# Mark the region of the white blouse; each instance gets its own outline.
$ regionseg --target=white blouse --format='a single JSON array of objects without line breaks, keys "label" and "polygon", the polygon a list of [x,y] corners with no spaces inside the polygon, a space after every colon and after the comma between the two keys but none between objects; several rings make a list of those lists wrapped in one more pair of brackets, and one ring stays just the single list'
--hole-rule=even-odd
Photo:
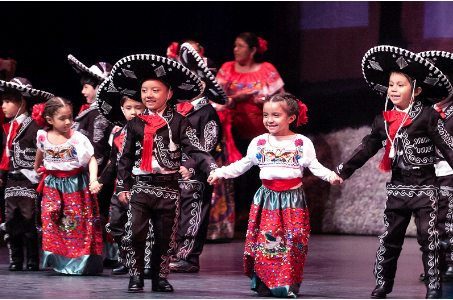
[{"label": "white blouse", "polygon": [[272,180],[277,179],[291,179],[303,177],[303,168],[308,167],[314,175],[328,182],[331,171],[318,162],[313,144],[309,138],[299,134],[287,136],[272,136],[267,133],[254,138],[249,145],[246,156],[240,160],[227,166],[222,167],[215,170],[216,174],[219,178],[234,178],[244,173],[254,165],[260,166],[260,179]]},{"label": "white blouse", "polygon": [[47,138],[47,132],[44,130],[38,130],[37,135],[37,147],[43,152],[44,156],[43,165],[48,170],[53,170],[68,171],[82,167],[87,168],[89,162],[94,153],[94,149],[88,138],[78,131],[74,131],[71,137],[64,144],[55,145],[49,142]]}]

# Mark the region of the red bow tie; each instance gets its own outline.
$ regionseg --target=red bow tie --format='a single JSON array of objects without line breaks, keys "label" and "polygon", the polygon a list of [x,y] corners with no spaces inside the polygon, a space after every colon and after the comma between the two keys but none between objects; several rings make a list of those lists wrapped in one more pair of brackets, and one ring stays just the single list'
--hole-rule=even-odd
[{"label": "red bow tie", "polygon": [[194,105],[190,102],[183,102],[185,103],[180,103],[176,105],[177,107],[177,112],[184,116],[185,116],[193,109]]},{"label": "red bow tie", "polygon": [[12,123],[12,128],[10,137],[8,143],[5,148],[2,157],[0,165],[0,169],[5,170],[9,170],[9,158],[6,154],[7,148],[11,151],[12,143],[13,139],[16,137],[18,129],[19,129],[21,124],[20,124],[16,121],[14,121],[14,123],[9,122],[9,123],[3,125],[4,132],[8,135],[9,133],[10,127]]},{"label": "red bow tie", "polygon": [[441,117],[444,118],[445,118],[445,115],[442,109],[443,108],[435,108],[436,111],[439,112]]},{"label": "red bow tie", "polygon": [[85,110],[89,108],[90,108],[91,104],[86,104],[82,105],[82,106],[79,112],[79,115]]},{"label": "red bow tie", "polygon": [[157,115],[139,115],[138,117],[145,122],[144,136],[143,145],[142,160],[140,165],[140,169],[148,172],[152,172],[152,163],[153,141],[153,136],[158,129],[166,125],[166,121],[161,117]]},{"label": "red bow tie", "polygon": [[[389,123],[389,138],[387,139],[386,148],[384,155],[379,165],[379,169],[385,172],[391,171],[391,160],[389,156],[393,141],[397,132],[400,127],[404,127],[412,123],[411,120],[405,112],[395,110],[390,111],[383,111],[384,119]],[[402,125],[403,120],[405,120],[404,124]]]}]

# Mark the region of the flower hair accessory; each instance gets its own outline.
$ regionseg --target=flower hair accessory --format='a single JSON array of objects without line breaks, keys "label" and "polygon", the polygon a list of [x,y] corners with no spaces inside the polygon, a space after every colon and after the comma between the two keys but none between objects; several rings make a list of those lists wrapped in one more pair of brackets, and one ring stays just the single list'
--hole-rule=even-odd
[{"label": "flower hair accessory", "polygon": [[265,53],[263,52],[267,51],[267,46],[268,42],[260,37],[258,37],[259,44],[259,48],[256,50],[260,53]]},{"label": "flower hair accessory", "polygon": [[172,58],[177,58],[177,53],[178,43],[174,42],[172,42],[172,43],[167,49],[166,56]]},{"label": "flower hair accessory", "polygon": [[43,117],[42,116],[43,111],[45,107],[45,105],[44,103],[40,103],[33,106],[32,117],[39,126],[44,126],[46,125]]},{"label": "flower hair accessory", "polygon": [[300,126],[307,123],[308,122],[308,118],[306,114],[306,113],[308,110],[305,104],[300,101],[297,98],[298,102],[299,110],[300,110],[297,122],[297,126]]}]

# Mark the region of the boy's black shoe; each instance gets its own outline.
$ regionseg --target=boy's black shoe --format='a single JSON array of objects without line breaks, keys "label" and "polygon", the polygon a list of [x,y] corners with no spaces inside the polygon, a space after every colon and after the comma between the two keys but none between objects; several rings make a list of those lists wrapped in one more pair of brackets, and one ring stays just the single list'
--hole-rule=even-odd
[{"label": "boy's black shoe", "polygon": [[453,281],[453,266],[448,266],[447,270],[442,274],[441,275],[443,281]]},{"label": "boy's black shoe", "polygon": [[39,262],[31,262],[27,264],[27,270],[30,271],[39,271]]},{"label": "boy's black shoe", "polygon": [[390,283],[386,282],[382,285],[376,285],[376,286],[372,292],[371,294],[371,298],[378,299],[382,299],[386,298],[386,295],[390,293],[391,293],[393,286],[393,282]]},{"label": "boy's black shoe", "polygon": [[169,265],[169,269],[174,272],[185,273],[190,273],[197,272],[199,271],[199,267],[188,262],[184,260],[180,259],[179,261],[175,262],[171,262]]},{"label": "boy's black shoe", "polygon": [[427,275],[426,277],[425,274],[426,273],[421,273],[419,277],[420,282],[421,281],[424,281],[428,279]]},{"label": "boy's black shoe", "polygon": [[425,299],[437,299],[441,298],[442,294],[442,289],[428,289],[426,295]]},{"label": "boy's black shoe", "polygon": [[103,267],[108,269],[112,269],[117,268],[120,266],[120,262],[119,264],[118,260],[113,260],[106,258],[105,258],[103,262]]},{"label": "boy's black shoe", "polygon": [[162,278],[160,277],[157,279],[153,279],[152,282],[152,291],[163,292],[172,292],[174,291],[172,285],[170,284],[169,283],[166,278]]},{"label": "boy's black shoe", "polygon": [[21,263],[12,263],[11,265],[10,263],[9,270],[10,271],[21,271],[23,268],[23,264]]},{"label": "boy's black shoe", "polygon": [[112,270],[111,274],[114,275],[121,275],[126,274],[130,271],[129,270],[126,266],[122,265],[121,266]]},{"label": "boy's black shoe", "polygon": [[143,290],[144,284],[143,276],[141,273],[140,275],[136,275],[130,276],[130,280],[128,288],[128,292],[139,292]]}]

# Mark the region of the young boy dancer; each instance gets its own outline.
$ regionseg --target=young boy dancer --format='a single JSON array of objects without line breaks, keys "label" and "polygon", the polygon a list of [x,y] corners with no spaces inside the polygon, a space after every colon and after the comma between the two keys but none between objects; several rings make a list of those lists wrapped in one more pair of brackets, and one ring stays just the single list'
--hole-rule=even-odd
[{"label": "young boy dancer", "polygon": [[[186,179],[190,178],[195,165],[200,163],[202,171],[208,173],[217,167],[213,158],[207,153],[196,148],[189,137],[193,130],[188,120],[174,111],[167,102],[171,99],[177,101],[186,101],[194,98],[203,92],[202,84],[198,77],[178,63],[156,55],[138,54],[125,57],[117,62],[113,68],[110,78],[112,82],[109,89],[118,91],[136,101],[141,100],[147,108],[145,112],[131,120],[126,126],[122,153],[119,159],[117,189],[120,201],[129,201],[130,208],[125,239],[129,251],[127,262],[130,269],[130,279],[128,291],[135,292],[143,290],[143,273],[146,235],[149,229],[149,222],[151,218],[155,242],[151,255],[152,291],[172,292],[173,288],[166,279],[169,272],[168,266],[171,252],[175,246],[175,237],[179,212],[179,201],[178,172]],[[181,164],[181,160],[184,155],[191,158]]]},{"label": "young boy dancer", "polygon": [[[170,265],[170,270],[176,272],[199,272],[199,257],[202,252],[208,230],[212,193],[215,186],[206,184],[209,174],[204,173],[198,166],[189,180],[179,179],[179,184],[181,191],[180,205],[181,211],[178,225],[177,242],[178,247]],[[214,76],[209,70],[201,57],[190,43],[183,43],[179,50],[179,62],[198,76],[206,85],[203,94],[190,101],[177,104],[177,112],[188,118],[194,130],[189,137],[197,147],[209,153],[214,157],[216,156],[216,147],[222,138],[222,130],[218,114],[208,100],[224,105],[228,103],[228,98],[216,81]]]},{"label": "young boy dancer", "polygon": [[31,109],[33,103],[44,102],[54,96],[49,93],[34,89],[29,81],[24,78],[17,77],[8,82],[0,80],[0,91],[2,102],[2,109],[6,118],[11,118],[10,122],[3,125],[5,147],[0,166],[0,185],[6,185],[5,194],[5,239],[8,245],[10,257],[9,271],[19,271],[23,269],[24,254],[23,249],[23,238],[26,237],[27,259],[26,270],[39,271],[39,249],[40,245],[38,232],[40,225],[40,201],[39,194],[36,190],[38,183],[33,167],[37,148],[36,141],[37,131],[43,127],[38,124],[31,115]]}]

